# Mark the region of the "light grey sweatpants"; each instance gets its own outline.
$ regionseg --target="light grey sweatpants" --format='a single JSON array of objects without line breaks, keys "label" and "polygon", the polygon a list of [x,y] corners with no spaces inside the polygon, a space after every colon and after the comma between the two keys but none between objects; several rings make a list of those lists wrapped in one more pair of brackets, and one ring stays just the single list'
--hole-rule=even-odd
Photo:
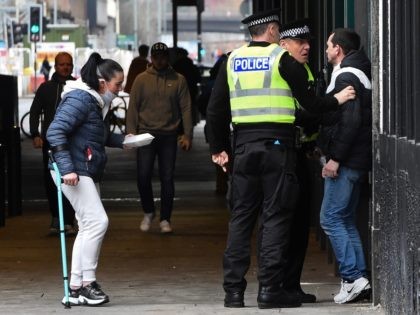
[{"label": "light grey sweatpants", "polygon": [[[82,281],[95,281],[97,264],[102,242],[108,226],[108,218],[100,198],[99,184],[95,184],[91,178],[86,176],[80,176],[77,186],[62,185],[62,192],[70,202],[74,209],[76,218],[78,222],[79,230],[73,246],[71,269],[71,274],[70,285],[76,287],[82,286]],[[55,172],[51,171],[54,181],[55,179]]]}]

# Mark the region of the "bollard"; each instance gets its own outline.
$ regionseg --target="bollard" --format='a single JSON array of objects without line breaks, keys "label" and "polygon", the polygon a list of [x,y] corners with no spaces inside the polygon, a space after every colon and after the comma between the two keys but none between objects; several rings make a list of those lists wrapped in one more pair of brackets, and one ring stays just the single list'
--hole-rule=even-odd
[{"label": "bollard", "polygon": [[8,202],[8,216],[10,217],[17,216],[22,214],[21,179],[21,154],[20,131],[20,127],[14,127],[8,130],[7,162]]},{"label": "bollard", "polygon": [[5,192],[6,188],[5,183],[5,147],[3,143],[3,134],[1,131],[0,150],[0,227],[5,226],[5,215],[6,211],[5,202]]}]

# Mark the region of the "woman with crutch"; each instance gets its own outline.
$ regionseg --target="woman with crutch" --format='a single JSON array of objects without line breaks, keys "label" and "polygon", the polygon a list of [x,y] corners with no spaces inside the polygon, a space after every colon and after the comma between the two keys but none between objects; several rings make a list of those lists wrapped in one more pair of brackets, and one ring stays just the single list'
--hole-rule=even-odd
[{"label": "woman with crutch", "polygon": [[[122,88],[124,76],[122,67],[116,62],[110,59],[104,59],[97,53],[93,53],[81,70],[81,78],[75,81],[68,81],[62,94],[62,100],[57,109],[55,117],[47,132],[47,138],[63,181],[62,191],[74,208],[79,230],[73,246],[71,268],[69,299],[70,305],[99,305],[109,302],[109,296],[104,293],[96,280],[96,270],[102,242],[108,226],[108,218],[99,196],[99,185],[107,159],[104,145],[123,148],[124,135],[110,133],[107,124],[107,114],[112,100]],[[55,175],[52,169],[52,175],[55,181]],[[62,303],[66,302],[65,296]]]}]

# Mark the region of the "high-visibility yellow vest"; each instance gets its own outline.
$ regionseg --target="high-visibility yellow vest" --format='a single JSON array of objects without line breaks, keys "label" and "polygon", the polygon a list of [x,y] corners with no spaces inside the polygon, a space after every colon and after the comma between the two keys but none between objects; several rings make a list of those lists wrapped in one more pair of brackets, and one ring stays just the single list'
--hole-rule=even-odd
[{"label": "high-visibility yellow vest", "polygon": [[[307,63],[305,63],[304,66],[305,70],[306,69],[308,76],[308,81],[309,83],[313,83],[314,82],[314,78],[312,73]],[[296,99],[295,99],[297,107],[300,108],[300,105]]]},{"label": "high-visibility yellow vest", "polygon": [[[316,140],[318,136],[318,132],[314,133],[310,136],[306,135],[301,127],[298,127],[299,131],[298,130],[298,135],[300,144],[305,142],[309,142],[314,141]],[[308,82],[314,82],[314,78],[312,73],[307,63],[305,63],[304,66],[307,72],[308,76]],[[300,105],[296,99],[296,103],[297,107],[300,107]]]},{"label": "high-visibility yellow vest", "polygon": [[307,63],[305,63],[304,66],[307,71],[308,75],[308,82],[312,82],[312,83],[314,82],[314,78],[312,73]]},{"label": "high-visibility yellow vest", "polygon": [[276,44],[272,44],[266,47],[252,46],[253,47],[244,46],[233,51],[228,58],[228,64],[227,71],[230,94],[232,121],[234,124],[247,123],[262,123],[267,122],[289,124],[293,124],[295,119],[295,100],[288,84],[281,76],[279,72],[279,62],[281,57],[286,51]]}]

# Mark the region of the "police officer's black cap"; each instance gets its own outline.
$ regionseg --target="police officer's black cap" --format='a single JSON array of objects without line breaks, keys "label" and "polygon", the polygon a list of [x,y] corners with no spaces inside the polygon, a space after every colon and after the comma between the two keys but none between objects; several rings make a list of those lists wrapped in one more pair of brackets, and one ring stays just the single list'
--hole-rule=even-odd
[{"label": "police officer's black cap", "polygon": [[256,13],[247,17],[241,21],[241,23],[246,24],[248,28],[252,27],[253,26],[260,25],[273,22],[276,22],[280,24],[279,14],[280,10],[278,8],[277,10],[273,10]]},{"label": "police officer's black cap", "polygon": [[302,19],[304,20],[298,20],[281,26],[280,29],[280,39],[284,39],[288,38],[295,39],[302,39],[309,40],[313,38],[310,32],[309,24],[307,19]]}]

